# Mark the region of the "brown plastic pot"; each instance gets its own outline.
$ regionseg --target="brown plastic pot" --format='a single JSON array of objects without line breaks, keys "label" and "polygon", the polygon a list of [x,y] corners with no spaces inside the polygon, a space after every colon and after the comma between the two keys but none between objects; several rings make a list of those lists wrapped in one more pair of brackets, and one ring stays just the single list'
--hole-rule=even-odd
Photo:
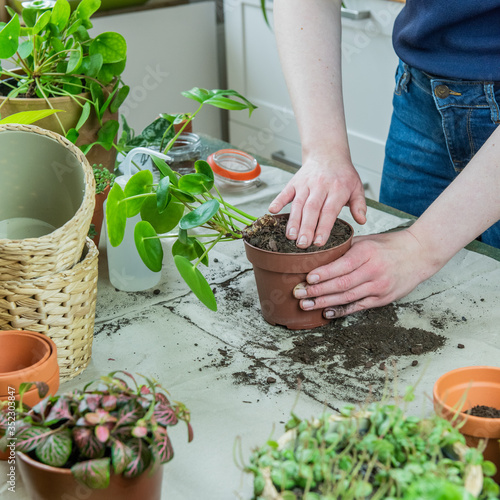
[{"label": "brown plastic pot", "polygon": [[17,453],[17,461],[23,482],[31,498],[39,500],[50,500],[66,498],[84,498],[88,500],[135,500],[139,499],[150,500],[160,500],[163,474],[163,467],[158,467],[151,475],[148,471],[135,478],[126,478],[121,475],[111,475],[110,484],[107,489],[92,489],[77,482],[73,476],[70,469],[57,468],[43,464],[22,453]]},{"label": "brown plastic pot", "polygon": [[108,185],[103,192],[96,194],[95,199],[95,206],[93,215],[91,223],[94,225],[94,229],[96,233],[92,239],[97,248],[99,247],[100,237],[103,221],[104,216],[103,205],[106,200],[111,187]]},{"label": "brown plastic pot", "polygon": [[[279,253],[260,249],[244,241],[247,258],[252,263],[263,317],[269,323],[273,325],[279,325],[295,330],[315,328],[327,324],[330,320],[323,317],[323,310],[305,311],[300,308],[298,299],[294,297],[293,290],[296,285],[305,281],[308,273],[318,267],[328,264],[344,255],[351,246],[353,234],[353,229],[347,222],[343,221],[351,230],[351,235],[349,239],[337,247],[308,253]],[[288,218],[288,214],[281,214],[273,217],[282,218]]]},{"label": "brown plastic pot", "polygon": [[453,370],[444,374],[436,381],[433,393],[435,410],[437,414],[459,425],[459,430],[465,437],[467,445],[471,447],[477,447],[482,440],[487,440],[486,448],[483,453],[484,457],[495,464],[498,472],[494,478],[496,482],[500,483],[500,418],[486,418],[468,415],[464,412],[478,405],[482,405],[500,409],[500,368],[488,366],[472,366]]},{"label": "brown plastic pot", "polygon": [[[19,387],[21,383],[26,382],[42,381],[47,383],[49,387],[48,395],[55,395],[59,387],[59,369],[57,361],[57,349],[55,344],[52,340],[41,333],[26,331],[8,330],[10,331],[0,331],[0,401],[19,400]],[[40,400],[37,388],[33,387],[23,395],[23,403],[29,406],[35,406]],[[0,460],[7,460],[10,452],[0,452]]]}]

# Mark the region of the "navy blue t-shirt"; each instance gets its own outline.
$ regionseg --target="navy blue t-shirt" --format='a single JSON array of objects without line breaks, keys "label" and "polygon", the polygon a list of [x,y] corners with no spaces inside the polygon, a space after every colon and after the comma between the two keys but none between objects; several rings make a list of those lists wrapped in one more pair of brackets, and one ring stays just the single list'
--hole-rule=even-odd
[{"label": "navy blue t-shirt", "polygon": [[469,80],[500,81],[500,0],[408,0],[394,23],[393,42],[396,53],[402,60],[411,66],[437,76]]}]

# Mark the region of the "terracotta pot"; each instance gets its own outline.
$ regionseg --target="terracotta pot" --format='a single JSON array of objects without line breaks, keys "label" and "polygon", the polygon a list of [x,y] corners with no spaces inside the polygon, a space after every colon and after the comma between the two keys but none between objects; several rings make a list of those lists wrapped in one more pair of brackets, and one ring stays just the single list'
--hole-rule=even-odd
[{"label": "terracotta pot", "polygon": [[[90,98],[90,92],[71,97],[64,96],[49,98],[52,108],[64,111],[56,114],[66,131],[76,126],[80,117],[82,108],[74,99],[78,100],[84,105],[86,99]],[[30,110],[41,110],[49,108],[44,99],[38,98],[19,98],[9,99],[3,104],[6,98],[0,95],[0,111],[3,118],[7,117],[15,113]],[[98,132],[101,127],[93,108],[90,115],[84,126],[79,131],[79,137],[75,145],[89,144],[98,140]],[[116,156],[116,151],[113,147],[109,152],[100,146],[94,146],[86,156],[91,165],[101,163],[112,171],[114,167]],[[63,135],[63,131],[56,116],[53,115],[36,122],[37,126]],[[102,120],[118,119],[118,112],[112,114],[107,110]]]},{"label": "terracotta pot", "polygon": [[[298,299],[293,296],[293,289],[299,282],[304,282],[308,273],[318,267],[329,263],[341,257],[351,246],[353,234],[353,230],[350,225],[342,221],[351,228],[351,237],[341,245],[330,249],[307,253],[281,253],[262,250],[251,245],[245,241],[246,256],[253,266],[263,318],[270,324],[285,326],[290,329],[296,330],[313,328],[327,324],[330,320],[323,318],[323,310],[305,311],[300,308]],[[281,214],[274,217],[281,218],[288,218],[288,214]]]},{"label": "terracotta pot", "polygon": [[468,415],[463,412],[479,405],[500,409],[500,368],[487,366],[471,366],[450,371],[441,376],[435,384],[433,393],[434,401],[434,406],[436,413],[449,420],[455,419],[456,424],[462,426],[458,429],[465,436],[467,445],[476,448],[482,440],[487,440],[487,444],[483,454],[486,459],[494,463],[498,469],[494,480],[500,483],[500,418],[486,418]]},{"label": "terracotta pot", "polygon": [[96,233],[92,239],[96,246],[99,247],[100,236],[104,217],[104,211],[103,207],[106,199],[111,188],[109,184],[102,193],[96,194],[95,199],[95,205],[94,212],[91,223],[94,225],[94,229]]},{"label": "terracotta pot", "polygon": [[[0,400],[5,401],[11,400],[11,393],[15,394],[14,399],[19,401],[19,387],[22,382],[44,381],[49,385],[49,395],[55,395],[59,387],[59,369],[57,361],[57,347],[51,339],[40,333],[25,331],[10,330],[8,331],[0,331]],[[23,394],[23,402],[29,406],[33,406],[40,401],[37,388],[35,387]],[[7,460],[9,456],[9,451],[0,453],[0,460]]]},{"label": "terracotta pot", "polygon": [[88,500],[135,500],[139,499],[150,500],[160,500],[163,471],[163,467],[158,467],[152,475],[147,472],[135,478],[128,479],[120,475],[111,475],[109,488],[103,489],[91,489],[77,482],[73,476],[70,469],[55,468],[41,463],[22,453],[17,453],[17,461],[23,482],[31,498],[38,500],[50,500],[66,498],[84,498]]}]

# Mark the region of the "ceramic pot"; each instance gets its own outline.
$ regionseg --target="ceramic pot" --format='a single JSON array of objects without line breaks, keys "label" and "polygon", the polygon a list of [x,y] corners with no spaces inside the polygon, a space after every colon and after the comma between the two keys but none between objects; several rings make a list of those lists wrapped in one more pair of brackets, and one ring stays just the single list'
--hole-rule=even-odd
[{"label": "ceramic pot", "polygon": [[158,467],[152,475],[146,472],[135,478],[126,478],[121,475],[111,475],[110,484],[107,489],[91,489],[77,482],[73,476],[70,469],[55,468],[41,463],[22,453],[17,453],[17,462],[23,482],[31,498],[38,500],[71,499],[85,498],[87,500],[135,500],[139,499],[150,500],[160,500],[163,471],[163,467]]},{"label": "ceramic pot", "polygon": [[[50,386],[48,394],[55,395],[59,387],[59,369],[57,361],[57,347],[51,339],[40,333],[25,331],[10,330],[8,331],[0,331],[0,401],[8,401],[12,399],[19,400],[19,387],[22,382],[44,381]],[[37,388],[33,387],[23,395],[23,402],[30,407],[38,403],[40,399]],[[0,460],[7,460],[10,451],[0,453]]]},{"label": "ceramic pot", "polygon": [[[70,97],[64,96],[48,98],[52,109],[60,110],[64,112],[53,115],[38,121],[36,125],[40,127],[57,133],[63,135],[63,131],[58,120],[58,118],[66,131],[76,126],[81,114],[82,106],[85,102],[85,99],[90,99],[90,93],[84,93],[79,95]],[[3,104],[6,98],[0,95],[1,114],[3,118],[7,117],[15,113],[32,110],[43,110],[48,108],[47,104],[44,99],[38,98],[17,98],[9,99]],[[98,131],[102,127],[93,109],[87,121],[79,131],[79,136],[75,145],[90,144],[98,140]],[[100,163],[113,170],[116,157],[116,151],[113,147],[109,152],[100,146],[94,146],[86,156],[91,165]],[[118,112],[114,113],[106,111],[103,118],[103,122],[112,119],[118,120]],[[76,102],[78,99],[81,104]]]},{"label": "ceramic pot", "polygon": [[435,383],[433,394],[435,411],[444,418],[452,420],[462,427],[458,428],[465,437],[467,445],[471,447],[477,447],[481,441],[487,440],[486,448],[483,453],[484,457],[495,464],[497,468],[497,473],[494,479],[500,483],[500,418],[486,418],[468,415],[464,412],[478,405],[482,405],[500,409],[500,368],[487,366],[471,366],[450,371],[441,376]]},{"label": "ceramic pot", "polygon": [[103,192],[96,194],[95,199],[95,206],[91,224],[93,224],[96,234],[92,239],[97,248],[99,247],[100,237],[104,216],[104,203],[106,200],[111,187],[108,185]]},{"label": "ceramic pot", "polygon": [[[294,330],[315,328],[327,324],[330,320],[323,318],[323,310],[305,311],[300,308],[298,299],[293,296],[293,290],[296,285],[305,281],[307,274],[314,269],[327,264],[341,257],[351,246],[353,234],[353,228],[345,222],[341,221],[349,226],[351,233],[350,238],[339,246],[328,249],[307,253],[279,253],[260,249],[244,241],[247,258],[252,263],[263,317],[269,323],[273,325],[280,325]],[[288,218],[288,214],[281,214],[274,217],[281,218]]]}]

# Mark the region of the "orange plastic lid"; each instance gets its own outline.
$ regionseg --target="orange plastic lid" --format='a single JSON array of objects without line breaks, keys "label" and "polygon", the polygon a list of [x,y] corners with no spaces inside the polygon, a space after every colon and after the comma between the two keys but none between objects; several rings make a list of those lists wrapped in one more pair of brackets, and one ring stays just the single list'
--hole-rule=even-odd
[{"label": "orange plastic lid", "polygon": [[261,174],[261,167],[254,157],[244,152],[234,149],[223,149],[212,154],[206,159],[215,174],[228,179],[240,181],[246,181],[255,179]]}]

